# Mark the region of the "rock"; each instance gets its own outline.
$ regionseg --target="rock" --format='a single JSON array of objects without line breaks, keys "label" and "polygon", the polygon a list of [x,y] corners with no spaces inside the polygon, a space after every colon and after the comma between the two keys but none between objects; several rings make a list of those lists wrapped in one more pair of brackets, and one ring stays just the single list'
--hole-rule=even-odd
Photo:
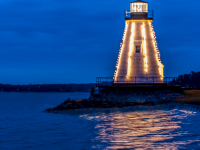
[{"label": "rock", "polygon": [[60,105],[52,109],[55,110],[66,110],[66,107],[64,107]]},{"label": "rock", "polygon": [[[52,112],[50,111],[61,110],[75,109],[88,108],[104,108],[123,107],[127,106],[144,105],[156,105],[160,104],[169,103],[173,101],[174,99],[183,97],[182,95],[177,93],[173,93],[172,91],[125,91],[127,90],[119,91],[113,91],[105,90],[105,92],[103,93],[98,94],[89,98],[90,99],[78,99],[74,100],[72,99],[68,99],[64,102],[54,108],[50,108],[45,111],[47,111]],[[139,101],[135,100],[139,98]]]},{"label": "rock", "polygon": [[102,98],[102,95],[100,94],[94,94],[93,97],[96,98]]},{"label": "rock", "polygon": [[88,107],[82,104],[78,107],[82,108],[86,108]]},{"label": "rock", "polygon": [[77,99],[74,101],[78,103],[83,102],[88,100],[85,99]]},{"label": "rock", "polygon": [[94,104],[92,104],[89,106],[96,107],[96,105]]},{"label": "rock", "polygon": [[53,108],[49,108],[44,111],[51,112],[55,110]]},{"label": "rock", "polygon": [[126,106],[134,106],[135,104],[135,102],[126,102]]},{"label": "rock", "polygon": [[67,102],[74,102],[74,100],[72,99],[68,99]]},{"label": "rock", "polygon": [[69,108],[69,105],[62,105],[62,107],[67,108],[65,109]]},{"label": "rock", "polygon": [[71,102],[67,103],[67,104],[63,106],[70,107],[74,104],[73,103],[69,103]]},{"label": "rock", "polygon": [[112,106],[107,103],[104,103],[101,105],[105,108],[110,108]]},{"label": "rock", "polygon": [[61,105],[63,104],[72,103],[75,101],[72,99],[66,99],[68,100],[64,101]]}]

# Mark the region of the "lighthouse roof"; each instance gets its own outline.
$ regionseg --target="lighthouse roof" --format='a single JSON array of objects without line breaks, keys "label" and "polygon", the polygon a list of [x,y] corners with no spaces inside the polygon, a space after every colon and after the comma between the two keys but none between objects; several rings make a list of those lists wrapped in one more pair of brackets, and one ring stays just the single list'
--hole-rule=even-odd
[{"label": "lighthouse roof", "polygon": [[142,0],[137,0],[130,3],[136,3],[140,2],[145,3],[149,3]]}]

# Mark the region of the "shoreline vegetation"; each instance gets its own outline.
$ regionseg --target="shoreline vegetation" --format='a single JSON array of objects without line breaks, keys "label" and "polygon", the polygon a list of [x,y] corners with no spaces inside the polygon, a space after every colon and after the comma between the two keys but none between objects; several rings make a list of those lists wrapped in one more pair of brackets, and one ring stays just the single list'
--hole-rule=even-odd
[{"label": "shoreline vegetation", "polygon": [[174,101],[182,103],[193,104],[200,105],[200,90],[184,90],[180,93],[184,96],[183,98],[179,98]]}]

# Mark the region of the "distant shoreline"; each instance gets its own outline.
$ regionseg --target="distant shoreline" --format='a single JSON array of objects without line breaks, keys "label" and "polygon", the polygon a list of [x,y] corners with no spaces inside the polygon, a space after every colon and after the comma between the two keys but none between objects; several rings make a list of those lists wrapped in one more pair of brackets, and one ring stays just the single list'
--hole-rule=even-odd
[{"label": "distant shoreline", "polygon": [[78,92],[89,92],[92,87],[96,87],[96,83],[89,83],[85,84],[38,84],[20,85],[16,85],[4,84],[0,84],[0,91],[5,92],[35,92],[39,93],[44,92],[57,92],[61,93]]}]

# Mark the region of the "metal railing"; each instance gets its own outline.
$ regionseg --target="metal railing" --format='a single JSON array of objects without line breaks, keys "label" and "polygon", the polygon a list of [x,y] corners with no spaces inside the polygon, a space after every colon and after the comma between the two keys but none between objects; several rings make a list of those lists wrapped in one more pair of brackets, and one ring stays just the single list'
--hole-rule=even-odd
[{"label": "metal railing", "polygon": [[[131,13],[134,13],[132,14],[137,15],[138,13],[138,15],[142,13],[143,12],[130,12],[130,10],[125,10],[124,13],[125,18],[131,18]],[[143,13],[147,13],[147,18],[152,19],[153,19],[154,15],[154,14],[153,10],[149,10]]]},{"label": "metal railing", "polygon": [[168,85],[169,86],[180,86],[181,83],[179,79],[178,81],[178,77],[128,77],[130,78],[123,77],[119,77],[115,78],[115,80],[114,81],[113,77],[97,77],[96,80],[96,86],[99,87],[108,87],[113,85],[114,84],[131,84],[133,85],[142,84],[146,85],[144,84],[164,84],[164,83]]}]

